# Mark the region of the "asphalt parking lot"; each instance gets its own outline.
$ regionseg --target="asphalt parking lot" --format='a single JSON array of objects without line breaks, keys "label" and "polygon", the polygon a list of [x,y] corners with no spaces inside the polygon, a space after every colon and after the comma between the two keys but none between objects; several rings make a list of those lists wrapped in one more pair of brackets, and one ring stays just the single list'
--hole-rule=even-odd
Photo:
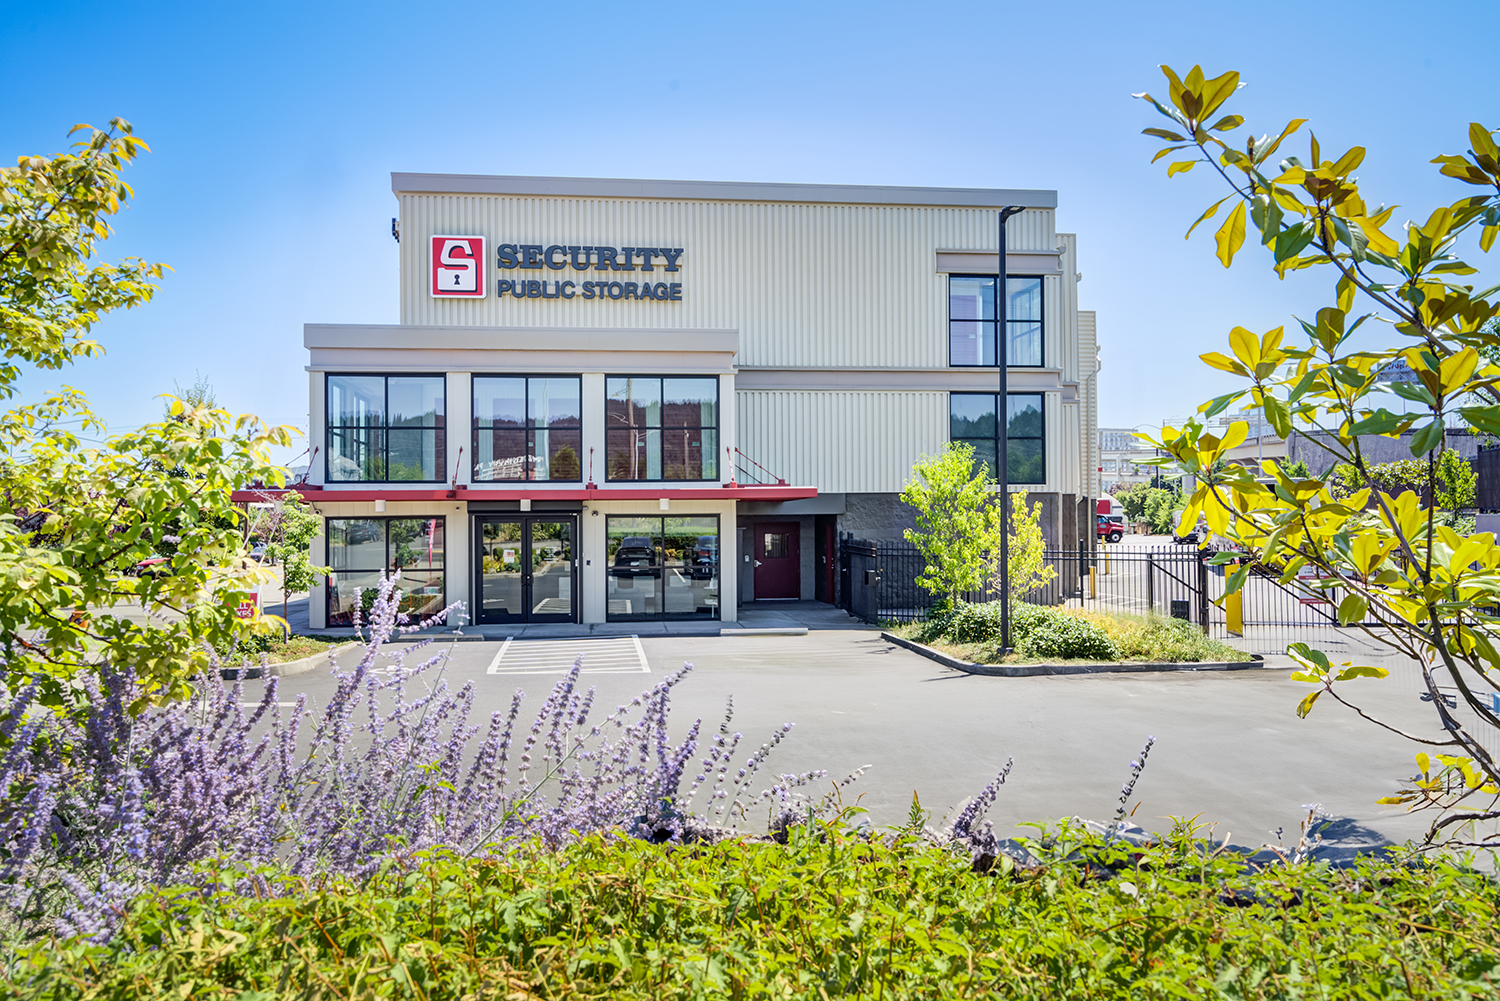
[{"label": "asphalt parking lot", "polygon": [[[938,818],[990,780],[1009,755],[1016,768],[991,814],[998,832],[1012,832],[1015,824],[1075,815],[1104,820],[1112,816],[1127,767],[1149,733],[1158,739],[1138,788],[1135,821],[1148,829],[1166,829],[1172,817],[1196,816],[1239,843],[1259,844],[1280,826],[1293,838],[1309,802],[1378,836],[1400,842],[1425,830],[1423,820],[1375,803],[1411,770],[1415,748],[1325,698],[1308,720],[1298,720],[1293,708],[1308,687],[1288,680],[1286,670],[1019,678],[977,677],[954,671],[883,641],[877,631],[851,630],[813,631],[804,636],[698,636],[444,643],[413,652],[409,643],[386,648],[413,660],[443,653],[450,685],[475,684],[481,711],[504,710],[518,687],[535,708],[577,652],[585,655],[585,683],[598,687],[598,705],[606,711],[652,686],[666,673],[690,661],[696,669],[674,692],[674,736],[680,736],[697,716],[717,727],[728,696],[735,697],[735,728],[753,749],[785,721],[797,726],[771,760],[773,773],[825,768],[836,778],[866,764],[874,766],[851,790],[877,826],[904,820],[914,789]],[[1405,684],[1361,681],[1368,708],[1411,728],[1431,733],[1432,714]],[[327,670],[321,670],[281,681],[283,700],[305,691],[317,705],[325,702],[334,684]],[[348,667],[359,659],[353,651],[339,658]],[[393,659],[383,654],[376,667],[389,668]]]}]

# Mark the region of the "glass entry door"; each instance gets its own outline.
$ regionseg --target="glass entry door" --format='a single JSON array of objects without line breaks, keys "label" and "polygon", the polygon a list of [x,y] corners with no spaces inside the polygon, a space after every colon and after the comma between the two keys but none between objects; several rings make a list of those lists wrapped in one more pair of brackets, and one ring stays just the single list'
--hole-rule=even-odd
[{"label": "glass entry door", "polygon": [[577,567],[575,549],[576,521],[570,517],[516,517],[478,518],[476,565],[478,569],[476,621],[480,623],[577,622],[576,609]]}]

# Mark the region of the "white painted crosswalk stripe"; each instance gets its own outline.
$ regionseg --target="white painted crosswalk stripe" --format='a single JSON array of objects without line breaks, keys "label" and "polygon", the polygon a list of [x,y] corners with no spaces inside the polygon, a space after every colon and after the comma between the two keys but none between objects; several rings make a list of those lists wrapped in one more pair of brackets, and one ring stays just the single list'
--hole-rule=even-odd
[{"label": "white painted crosswalk stripe", "polygon": [[566,673],[581,655],[583,659],[582,673],[651,673],[638,636],[630,636],[577,640],[518,640],[508,636],[486,670],[490,675],[553,675]]}]

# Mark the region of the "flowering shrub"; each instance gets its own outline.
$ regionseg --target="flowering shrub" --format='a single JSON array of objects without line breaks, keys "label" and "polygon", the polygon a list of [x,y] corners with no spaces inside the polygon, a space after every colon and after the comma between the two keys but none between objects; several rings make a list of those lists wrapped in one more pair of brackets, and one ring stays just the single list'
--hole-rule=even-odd
[{"label": "flowering shrub", "polygon": [[[208,861],[226,857],[246,866],[271,865],[294,876],[333,875],[364,879],[392,859],[440,847],[464,857],[500,852],[523,839],[553,849],[590,834],[614,830],[654,841],[707,840],[764,809],[772,829],[826,814],[833,798],[814,802],[803,789],[824,772],[779,776],[759,794],[750,791],[770,752],[792,728],[789,723],[748,756],[729,726],[732,710],[712,738],[700,739],[700,720],[677,745],[667,738],[671,691],[692,668],[687,665],[629,703],[595,719],[593,690],[580,689],[578,662],[544,700],[528,727],[521,720],[523,692],[487,721],[472,721],[473,685],[452,692],[441,674],[446,655],[436,652],[409,666],[430,640],[400,651],[385,678],[371,670],[389,637],[413,630],[395,610],[400,593],[393,579],[383,581],[373,610],[371,638],[360,664],[348,672],[332,667],[338,685],[327,706],[315,712],[303,695],[286,708],[273,678],[258,701],[246,703],[242,686],[200,677],[197,698],[131,714],[141,686],[128,669],[104,670],[86,685],[85,711],[64,715],[38,704],[36,683],[0,704],[0,823],[0,897],[25,921],[59,915],[63,931],[105,934],[130,898],[146,887],[201,880]],[[426,690],[412,695],[407,686],[420,677]]]}]

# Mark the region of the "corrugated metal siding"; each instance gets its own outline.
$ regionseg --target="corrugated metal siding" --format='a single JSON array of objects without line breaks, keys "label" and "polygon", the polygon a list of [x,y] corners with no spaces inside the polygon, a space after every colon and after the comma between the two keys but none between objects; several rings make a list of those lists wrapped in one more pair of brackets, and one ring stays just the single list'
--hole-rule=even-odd
[{"label": "corrugated metal siding", "polygon": [[1063,381],[1077,382],[1088,374],[1080,365],[1079,344],[1079,332],[1077,323],[1076,236],[1072,234],[1057,234],[1057,243],[1064,252],[1060,262],[1063,274],[1056,280],[1056,299],[1049,316],[1056,318],[1055,326],[1058,332],[1059,353],[1054,357],[1061,368]]},{"label": "corrugated metal siding", "polygon": [[[1059,397],[1060,424],[1057,435],[1049,435],[1048,447],[1049,453],[1049,476],[1055,483],[1055,489],[1068,494],[1077,494],[1080,490],[1081,445],[1080,438],[1080,416],[1081,405],[1077,403],[1062,404]],[[1050,462],[1055,453],[1059,465],[1053,467]]]},{"label": "corrugated metal siding", "polygon": [[[741,390],[736,393],[739,446],[744,453],[790,483],[815,486],[822,492],[895,492],[901,489],[920,456],[939,452],[949,439],[948,394],[942,392]],[[1035,492],[1078,491],[1078,406],[1061,404],[1061,393],[1049,392],[1044,395],[1048,482],[1026,488]]]},{"label": "corrugated metal siding", "polygon": [[901,490],[919,456],[938,452],[948,440],[948,394],[940,392],[771,391],[737,391],[738,446],[750,457],[790,483],[816,485],[821,492],[892,492]]},{"label": "corrugated metal siding", "polygon": [[[934,249],[994,249],[994,210],[950,208],[451,195],[402,195],[402,324],[732,328],[741,331],[740,366],[875,367],[942,367],[948,364],[946,277],[934,272]],[[679,273],[664,273],[659,262],[651,278],[682,281],[682,302],[496,298],[493,252],[501,241],[591,245],[649,244],[686,248]],[[490,239],[490,296],[482,301],[433,300],[428,288],[429,235],[480,234]],[[1026,210],[1008,223],[1008,244],[1015,251],[1056,249],[1052,210]],[[578,272],[569,267],[559,271],[514,270],[502,276],[554,280],[644,279],[642,272]]]},{"label": "corrugated metal siding", "polygon": [[1099,438],[1099,416],[1098,401],[1099,377],[1098,350],[1095,313],[1091,311],[1078,311],[1079,339],[1079,364],[1083,374],[1080,391],[1082,425],[1080,429],[1081,449],[1083,455],[1082,468],[1088,496],[1095,499],[1102,494],[1100,467],[1102,460]]}]

